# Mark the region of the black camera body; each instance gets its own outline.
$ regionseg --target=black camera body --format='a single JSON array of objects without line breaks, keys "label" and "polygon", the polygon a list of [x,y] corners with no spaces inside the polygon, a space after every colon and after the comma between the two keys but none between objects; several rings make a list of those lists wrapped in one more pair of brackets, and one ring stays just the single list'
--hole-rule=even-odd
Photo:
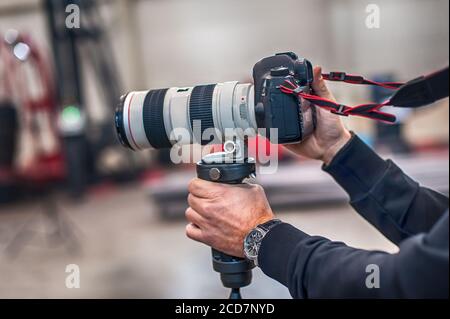
[{"label": "black camera body", "polygon": [[[255,109],[258,128],[266,128],[266,137],[270,139],[270,129],[274,128],[278,130],[277,144],[289,144],[301,142],[311,130],[305,128],[305,121],[304,117],[305,107],[296,96],[285,94],[279,89],[287,80],[299,85],[304,93],[310,93],[311,89],[311,83],[314,81],[312,64],[307,60],[299,57],[294,53],[288,52],[265,58],[260,61],[254,66],[253,73],[255,92]],[[311,123],[315,123],[315,113],[313,109],[311,115],[313,117]]]}]

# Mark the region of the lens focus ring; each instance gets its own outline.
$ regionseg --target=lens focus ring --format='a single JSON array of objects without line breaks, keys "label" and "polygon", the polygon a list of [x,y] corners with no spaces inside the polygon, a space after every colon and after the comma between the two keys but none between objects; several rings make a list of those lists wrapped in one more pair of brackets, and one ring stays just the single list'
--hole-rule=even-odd
[{"label": "lens focus ring", "polygon": [[159,90],[155,90],[149,91],[144,101],[143,110],[143,121],[144,125],[145,133],[149,142],[153,148],[157,149],[166,148],[170,148],[172,145],[166,133],[164,122],[163,114],[164,102],[166,94],[169,89],[163,89]]},{"label": "lens focus ring", "polygon": [[[194,132],[194,121],[201,121],[201,126],[200,131],[202,136],[205,130],[210,128],[214,128],[213,114],[212,109],[213,95],[216,85],[217,84],[212,85],[198,86],[193,89],[191,94],[189,107],[191,126]],[[200,135],[193,138],[197,139],[197,142],[201,141],[202,145],[208,144],[211,140],[203,140]]]}]

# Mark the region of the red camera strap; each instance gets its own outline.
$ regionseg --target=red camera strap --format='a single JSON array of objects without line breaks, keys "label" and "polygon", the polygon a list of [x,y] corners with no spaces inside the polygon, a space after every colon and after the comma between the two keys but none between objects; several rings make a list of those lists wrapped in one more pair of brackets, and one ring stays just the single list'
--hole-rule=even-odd
[{"label": "red camera strap", "polygon": [[[396,122],[396,117],[392,114],[380,111],[381,108],[387,105],[390,105],[390,99],[382,103],[370,103],[353,106],[349,106],[337,103],[331,100],[314,95],[305,93],[301,91],[301,87],[292,81],[287,80],[284,85],[280,86],[280,90],[284,93],[289,94],[293,94],[300,98],[302,98],[317,106],[327,110],[335,114],[343,116],[350,116],[348,115],[363,117],[390,123]],[[369,85],[378,86],[386,89],[397,90],[404,85],[404,83],[396,82],[377,82],[365,79],[364,77],[356,75],[351,75],[341,72],[333,72],[331,73],[322,75],[325,80],[331,81],[342,82],[359,85]]]},{"label": "red camera strap", "polygon": [[342,82],[360,85],[369,85],[381,87],[386,89],[393,90],[393,94],[384,103],[375,103],[363,104],[355,106],[349,106],[337,103],[334,101],[311,94],[304,93],[299,85],[293,80],[286,80],[284,84],[280,86],[280,90],[287,94],[291,94],[304,99],[317,106],[330,111],[335,114],[346,116],[350,115],[364,117],[390,123],[396,122],[396,116],[379,110],[385,106],[389,106],[415,108],[427,105],[449,96],[449,67],[443,69],[428,75],[417,78],[406,83],[396,82],[377,82],[365,79],[364,77],[356,75],[350,75],[343,72],[334,72],[322,75],[325,80]]},{"label": "red camera strap", "polygon": [[322,74],[324,79],[330,81],[343,82],[351,84],[364,85],[370,85],[382,87],[388,89],[396,90],[405,84],[401,82],[379,82],[368,80],[361,76],[357,75],[353,75],[347,74],[343,72],[333,72],[326,74]]}]

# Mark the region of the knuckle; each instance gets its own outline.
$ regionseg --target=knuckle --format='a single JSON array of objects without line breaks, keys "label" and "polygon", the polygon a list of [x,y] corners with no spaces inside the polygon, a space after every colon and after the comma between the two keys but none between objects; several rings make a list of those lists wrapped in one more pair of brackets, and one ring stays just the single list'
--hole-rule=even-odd
[{"label": "knuckle", "polygon": [[188,238],[197,241],[201,240],[200,239],[194,230],[193,226],[192,224],[188,224],[186,227],[185,233]]},{"label": "knuckle", "polygon": [[210,215],[213,211],[214,209],[213,204],[206,202],[205,201],[202,205],[202,209],[204,214]]},{"label": "knuckle", "polygon": [[189,192],[187,199],[187,203],[188,201],[189,206],[194,206],[192,205],[193,201],[193,195],[190,193]]},{"label": "knuckle", "polygon": [[185,232],[187,237],[191,239],[193,239],[192,236],[191,226],[189,223],[187,226],[186,224]]},{"label": "knuckle", "polygon": [[212,199],[217,197],[220,196],[221,191],[219,191],[214,188],[212,189],[210,189],[205,192],[206,197]]},{"label": "knuckle", "polygon": [[213,198],[222,197],[224,193],[226,193],[233,189],[230,185],[217,183],[211,183],[210,187],[208,188],[208,192],[209,198]]},{"label": "knuckle", "polygon": [[189,221],[191,214],[192,216],[192,209],[193,208],[189,207],[185,210],[185,216]]},{"label": "knuckle", "polygon": [[319,90],[323,93],[327,93],[328,91],[328,89],[326,83],[322,80],[321,81],[320,80],[318,84]]},{"label": "knuckle", "polygon": [[196,180],[195,178],[191,180],[188,185],[188,189],[189,193],[194,193],[196,191],[197,187],[197,178]]}]

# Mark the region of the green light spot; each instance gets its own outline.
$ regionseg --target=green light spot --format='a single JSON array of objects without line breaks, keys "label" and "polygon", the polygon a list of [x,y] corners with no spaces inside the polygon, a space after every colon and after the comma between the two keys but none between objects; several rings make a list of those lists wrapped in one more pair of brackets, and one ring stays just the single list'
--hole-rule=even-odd
[{"label": "green light spot", "polygon": [[75,123],[73,122],[78,122],[81,118],[81,113],[80,109],[75,106],[68,106],[64,108],[62,112],[62,119],[64,122]]}]

